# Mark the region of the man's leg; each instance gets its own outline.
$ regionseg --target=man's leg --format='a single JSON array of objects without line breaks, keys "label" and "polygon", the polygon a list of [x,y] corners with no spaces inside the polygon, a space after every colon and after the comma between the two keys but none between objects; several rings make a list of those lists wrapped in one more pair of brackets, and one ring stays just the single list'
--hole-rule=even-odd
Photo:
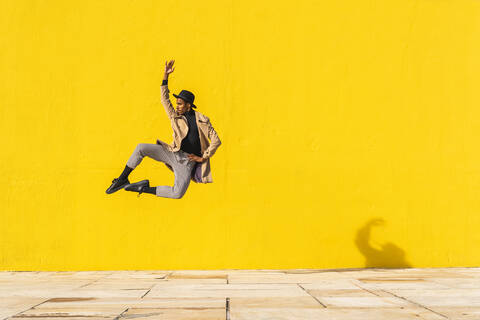
[{"label": "man's leg", "polygon": [[162,145],[158,144],[151,144],[141,143],[136,146],[134,151],[127,162],[127,164],[119,177],[113,180],[111,186],[107,189],[106,193],[109,194],[117,191],[123,188],[131,182],[128,181],[128,177],[135,167],[138,166],[145,156],[147,156],[154,159],[168,164],[172,166],[175,160],[175,158],[172,152]]},{"label": "man's leg", "polygon": [[155,160],[166,163],[172,166],[175,159],[173,152],[169,151],[164,146],[157,144],[153,144],[141,143],[136,146],[134,151],[127,162],[127,166],[133,169],[140,164],[144,157],[147,156]]},{"label": "man's leg", "polygon": [[182,198],[186,191],[190,183],[191,176],[193,167],[195,163],[189,160],[183,152],[180,152],[174,157],[175,161],[173,166],[175,177],[174,186],[156,186],[156,195],[160,197],[164,197],[169,198],[178,199]]}]

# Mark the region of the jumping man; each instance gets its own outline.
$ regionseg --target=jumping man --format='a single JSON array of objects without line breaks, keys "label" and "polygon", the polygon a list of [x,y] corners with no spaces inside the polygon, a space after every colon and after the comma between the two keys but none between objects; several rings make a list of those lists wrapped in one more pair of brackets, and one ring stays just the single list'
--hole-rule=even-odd
[{"label": "jumping man", "polygon": [[[191,180],[197,183],[211,183],[212,179],[210,167],[210,158],[215,153],[221,142],[208,117],[191,108],[196,108],[193,102],[195,97],[193,93],[183,89],[178,95],[174,94],[177,106],[176,111],[169,98],[168,77],[174,70],[174,59],[165,63],[165,71],[161,89],[161,102],[165,109],[173,130],[173,142],[169,144],[157,139],[157,144],[139,143],[129,159],[121,175],[113,180],[111,185],[106,191],[107,195],[113,193],[123,188],[128,191],[138,192],[138,196],[142,193],[149,193],[161,197],[180,199],[186,192]],[[142,160],[146,156],[164,163],[175,174],[174,186],[164,186],[150,187],[149,180],[144,180],[134,183],[129,183],[128,176],[132,171]]]}]

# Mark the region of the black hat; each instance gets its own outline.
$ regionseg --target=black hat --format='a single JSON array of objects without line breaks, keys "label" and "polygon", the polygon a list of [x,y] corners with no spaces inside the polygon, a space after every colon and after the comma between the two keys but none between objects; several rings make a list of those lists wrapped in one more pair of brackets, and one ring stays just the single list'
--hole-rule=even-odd
[{"label": "black hat", "polygon": [[176,98],[180,98],[186,101],[187,102],[191,103],[193,109],[197,107],[193,104],[195,98],[194,94],[191,92],[186,90],[182,90],[178,95],[174,94],[172,95],[176,97]]}]

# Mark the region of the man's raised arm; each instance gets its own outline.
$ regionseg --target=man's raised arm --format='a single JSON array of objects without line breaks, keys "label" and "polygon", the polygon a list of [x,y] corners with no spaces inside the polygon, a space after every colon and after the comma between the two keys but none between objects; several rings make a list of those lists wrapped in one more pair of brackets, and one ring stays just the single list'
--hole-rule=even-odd
[{"label": "man's raised arm", "polygon": [[169,118],[169,120],[173,118],[175,114],[175,110],[171,102],[169,97],[168,78],[169,74],[173,72],[175,68],[172,68],[174,61],[175,60],[171,60],[171,61],[165,63],[165,71],[164,76],[161,87],[161,102],[164,107]]}]

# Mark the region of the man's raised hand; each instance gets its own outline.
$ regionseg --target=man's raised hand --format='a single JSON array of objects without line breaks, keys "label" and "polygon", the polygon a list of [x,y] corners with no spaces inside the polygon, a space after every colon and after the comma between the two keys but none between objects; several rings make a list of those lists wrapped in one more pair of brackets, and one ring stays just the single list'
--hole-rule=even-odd
[{"label": "man's raised hand", "polygon": [[171,61],[166,61],[165,66],[165,74],[168,75],[174,71],[175,67],[173,67],[174,61],[176,60],[169,60]]}]

